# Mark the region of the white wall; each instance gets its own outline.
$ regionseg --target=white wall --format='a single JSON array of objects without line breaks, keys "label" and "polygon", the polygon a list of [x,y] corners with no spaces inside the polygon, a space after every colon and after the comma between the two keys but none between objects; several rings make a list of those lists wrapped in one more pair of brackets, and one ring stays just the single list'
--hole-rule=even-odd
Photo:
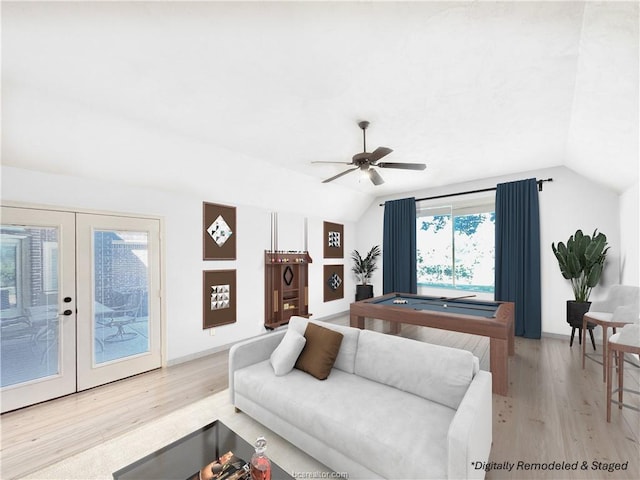
[{"label": "white wall", "polygon": [[621,274],[620,283],[631,285],[640,285],[639,271],[640,263],[638,252],[640,244],[639,230],[640,216],[640,205],[639,184],[637,183],[625,191],[620,197],[620,217],[621,239]]},{"label": "white wall", "polygon": [[[166,342],[166,362],[170,363],[194,356],[264,332],[264,251],[270,248],[270,212],[260,206],[233,203],[228,198],[217,198],[214,191],[208,199],[179,193],[145,189],[96,180],[49,174],[2,166],[2,200],[75,209],[158,216],[163,218],[165,232],[164,253],[165,270]],[[323,303],[322,254],[323,221],[343,223],[345,235],[345,255],[352,249],[355,242],[355,223],[342,221],[332,216],[325,218],[308,218],[309,251],[313,259],[309,272],[310,310],[315,319],[347,311],[353,298],[355,279],[345,274],[345,299]],[[237,269],[237,323],[216,327],[214,337],[206,330],[202,330],[202,270]],[[204,201],[237,206],[237,261],[202,261],[202,205]],[[304,218],[301,214],[287,214],[284,207],[281,214],[280,249],[301,249]]]},{"label": "white wall", "polygon": [[[587,179],[564,167],[517,173],[512,175],[490,178],[434,189],[412,192],[392,197],[376,199],[357,224],[358,249],[370,244],[382,244],[383,208],[378,205],[388,199],[413,196],[417,198],[492,187],[498,183],[535,177],[539,179],[553,178],[553,182],[546,182],[540,195],[542,312],[542,329],[543,333],[568,334],[565,318],[566,301],[573,298],[570,283],[562,277],[551,247],[551,242],[565,241],[579,228],[591,234],[595,228],[606,234],[611,248],[608,255],[604,273],[600,285],[593,290],[591,300],[601,298],[607,287],[620,281],[620,266],[621,254],[619,200],[618,194]],[[373,279],[376,293],[382,293],[382,275],[380,271]],[[635,242],[636,259],[638,246]],[[625,217],[624,221],[635,222]],[[635,221],[637,231],[637,215]],[[627,250],[633,250],[631,245]]]}]

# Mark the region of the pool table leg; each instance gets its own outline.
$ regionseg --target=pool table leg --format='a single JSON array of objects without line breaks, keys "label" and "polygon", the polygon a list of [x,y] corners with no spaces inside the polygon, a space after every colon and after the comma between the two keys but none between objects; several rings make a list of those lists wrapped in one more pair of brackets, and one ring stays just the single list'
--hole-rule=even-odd
[{"label": "pool table leg", "polygon": [[512,318],[511,323],[509,330],[508,345],[508,352],[509,356],[511,356],[515,355],[515,322]]},{"label": "pool table leg", "polygon": [[390,334],[396,335],[400,333],[401,327],[401,323],[396,321],[389,321],[390,325]]},{"label": "pool table leg", "polygon": [[504,396],[507,395],[508,389],[508,362],[509,340],[507,339],[490,338],[490,369],[492,376],[492,387],[493,393]]},{"label": "pool table leg", "polygon": [[362,329],[366,328],[365,327],[365,317],[363,316],[359,316],[352,314],[350,316],[350,326]]}]

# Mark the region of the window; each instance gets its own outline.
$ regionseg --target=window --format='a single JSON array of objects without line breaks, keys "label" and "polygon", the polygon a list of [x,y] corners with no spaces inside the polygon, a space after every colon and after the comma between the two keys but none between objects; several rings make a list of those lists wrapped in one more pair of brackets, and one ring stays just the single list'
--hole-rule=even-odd
[{"label": "window", "polygon": [[452,288],[477,292],[494,292],[495,216],[494,200],[485,198],[471,202],[418,208],[417,215],[417,282],[419,286],[446,288]]},{"label": "window", "polygon": [[43,290],[47,293],[57,293],[58,289],[58,242],[56,241],[44,241],[42,245],[43,263],[44,267],[42,271],[43,281]]},{"label": "window", "polygon": [[21,272],[22,245],[20,237],[14,237],[11,231],[5,232],[3,228],[0,239],[0,311],[2,316],[18,315],[22,307]]}]

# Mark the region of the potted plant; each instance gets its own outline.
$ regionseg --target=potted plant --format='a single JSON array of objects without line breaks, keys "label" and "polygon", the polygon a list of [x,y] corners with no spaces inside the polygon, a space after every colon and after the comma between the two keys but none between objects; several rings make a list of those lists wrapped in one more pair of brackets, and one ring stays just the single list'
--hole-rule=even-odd
[{"label": "potted plant", "polygon": [[372,247],[365,257],[363,258],[357,250],[352,251],[351,258],[354,263],[352,270],[355,274],[359,282],[356,287],[356,301],[374,297],[373,296],[373,285],[368,284],[372,274],[377,268],[376,262],[381,254],[380,247],[377,245]]},{"label": "potted plant", "polygon": [[[592,236],[586,235],[580,230],[571,235],[566,244],[559,242],[557,246],[552,242],[552,249],[558,261],[561,272],[564,278],[570,280],[574,294],[575,301],[567,300],[567,322],[574,328],[582,329],[582,317],[589,309],[590,304],[589,299],[592,288],[598,284],[601,276],[606,255],[608,251],[606,234],[598,233],[596,228]],[[572,330],[572,342],[574,330]]]}]

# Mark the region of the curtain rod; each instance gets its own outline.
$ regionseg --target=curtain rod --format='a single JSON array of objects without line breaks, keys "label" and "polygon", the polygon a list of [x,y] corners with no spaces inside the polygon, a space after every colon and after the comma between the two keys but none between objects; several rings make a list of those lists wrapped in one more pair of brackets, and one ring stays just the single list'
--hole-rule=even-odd
[{"label": "curtain rod", "polygon": [[[437,199],[457,196],[484,192],[495,191],[497,187],[488,188],[468,191],[448,194],[439,195],[430,197],[419,198],[415,200],[416,202],[421,201]],[[542,186],[544,182],[551,182],[554,180],[551,178],[545,179],[537,180],[538,190],[540,191],[544,190]],[[384,202],[378,205],[380,206],[384,206]]]}]

